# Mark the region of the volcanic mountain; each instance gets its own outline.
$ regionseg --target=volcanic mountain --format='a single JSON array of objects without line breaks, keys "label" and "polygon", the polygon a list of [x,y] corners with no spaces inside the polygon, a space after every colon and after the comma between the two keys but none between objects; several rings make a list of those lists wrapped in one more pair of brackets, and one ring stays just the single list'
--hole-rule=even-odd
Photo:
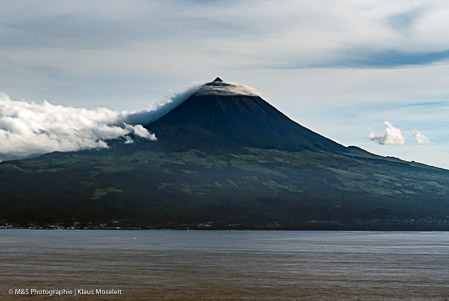
[{"label": "volcanic mountain", "polygon": [[79,228],[118,228],[279,229],[430,229],[449,230],[449,171],[399,159],[374,155],[356,147],[345,147],[298,124],[277,110],[248,87],[225,82],[218,78],[197,88],[180,104],[158,119],[144,126],[157,135],[157,142],[134,137],[134,143],[119,139],[108,142],[110,148],[48,154],[34,158],[0,163],[0,225],[35,227],[54,225]]},{"label": "volcanic mountain", "polygon": [[224,146],[243,146],[266,149],[274,149],[290,151],[296,151],[310,149],[337,152],[345,152],[345,147],[317,134],[306,128],[296,123],[280,112],[252,91],[245,87],[223,82],[219,77],[215,80],[202,86],[183,103],[157,121],[146,126],[149,130],[156,133],[161,141],[178,142],[184,145],[200,146],[211,145],[215,147]]}]

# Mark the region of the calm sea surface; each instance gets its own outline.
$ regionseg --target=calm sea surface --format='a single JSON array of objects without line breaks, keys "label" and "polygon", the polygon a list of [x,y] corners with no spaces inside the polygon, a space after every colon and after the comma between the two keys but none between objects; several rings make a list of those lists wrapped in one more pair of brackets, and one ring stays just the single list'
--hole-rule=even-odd
[{"label": "calm sea surface", "polygon": [[[294,231],[156,231],[0,230],[0,300],[227,300],[445,300],[449,295],[449,232],[358,232]],[[20,289],[37,290],[64,289],[74,291],[72,295],[60,296],[36,295],[20,295]],[[121,295],[98,295],[95,289],[108,290],[121,290]],[[96,294],[75,294],[79,289]]]}]

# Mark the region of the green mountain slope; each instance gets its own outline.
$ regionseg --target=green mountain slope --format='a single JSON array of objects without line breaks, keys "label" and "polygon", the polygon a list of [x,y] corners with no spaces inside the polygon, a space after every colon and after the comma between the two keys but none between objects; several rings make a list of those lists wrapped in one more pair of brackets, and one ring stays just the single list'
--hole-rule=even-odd
[{"label": "green mountain slope", "polygon": [[295,152],[249,148],[228,148],[215,152],[192,149],[171,152],[153,142],[141,142],[134,145],[115,144],[110,150],[95,150],[72,153],[55,153],[32,159],[0,163],[1,221],[20,225],[35,224],[46,225],[56,223],[68,226],[106,223],[110,226],[131,226],[165,228],[223,228],[346,229],[442,229],[448,226],[445,219],[448,214],[449,172],[413,163],[407,163],[394,159],[306,150]]}]

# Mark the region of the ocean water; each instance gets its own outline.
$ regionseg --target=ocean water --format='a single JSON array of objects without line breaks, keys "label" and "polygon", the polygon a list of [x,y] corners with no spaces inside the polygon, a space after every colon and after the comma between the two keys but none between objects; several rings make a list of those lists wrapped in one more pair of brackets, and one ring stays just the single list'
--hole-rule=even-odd
[{"label": "ocean water", "polygon": [[[172,231],[168,230],[150,231],[66,230],[9,230],[0,230],[0,300],[49,300],[48,291],[65,289],[73,294],[51,297],[51,300],[397,300],[445,300],[449,295],[449,232],[365,232],[327,231]],[[104,291],[113,292],[105,296]]]}]

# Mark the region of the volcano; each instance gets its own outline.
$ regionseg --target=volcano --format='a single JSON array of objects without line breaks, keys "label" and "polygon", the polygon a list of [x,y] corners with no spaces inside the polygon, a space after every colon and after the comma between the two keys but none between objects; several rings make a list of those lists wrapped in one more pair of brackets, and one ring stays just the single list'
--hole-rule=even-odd
[{"label": "volcano", "polygon": [[215,80],[200,87],[186,101],[158,120],[146,126],[149,131],[157,133],[158,139],[163,142],[178,143],[183,145],[202,147],[211,146],[215,147],[232,146],[243,146],[266,149],[275,149],[289,151],[296,151],[308,149],[336,152],[346,152],[346,148],[294,122],[255,93],[244,86],[227,83],[217,77]]},{"label": "volcano", "polygon": [[230,229],[297,229],[394,230],[449,230],[449,171],[399,159],[374,155],[356,147],[345,147],[294,122],[267,102],[254,89],[216,79],[193,90],[183,102],[158,119],[144,126],[157,135],[157,142],[134,137],[134,144],[120,139],[108,141],[109,148],[47,154],[39,157],[0,163],[0,226],[12,225],[26,227],[38,227],[111,228]]}]

